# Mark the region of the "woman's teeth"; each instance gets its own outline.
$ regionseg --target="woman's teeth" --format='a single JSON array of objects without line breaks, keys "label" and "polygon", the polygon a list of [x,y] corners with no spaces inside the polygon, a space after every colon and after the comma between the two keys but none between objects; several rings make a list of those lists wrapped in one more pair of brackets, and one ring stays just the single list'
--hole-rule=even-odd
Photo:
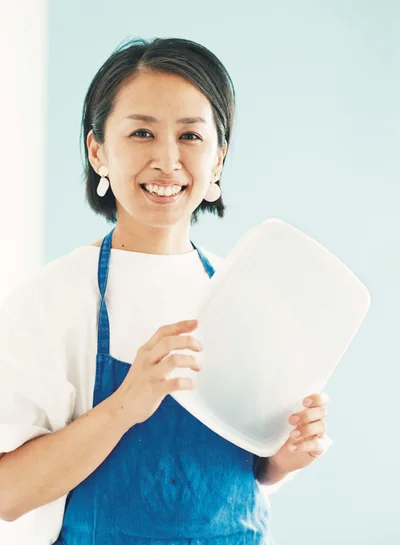
[{"label": "woman's teeth", "polygon": [[160,186],[158,186],[154,184],[145,184],[144,187],[148,192],[158,194],[156,195],[165,196],[169,196],[174,195],[180,192],[183,188],[182,186],[175,185],[166,187]]}]

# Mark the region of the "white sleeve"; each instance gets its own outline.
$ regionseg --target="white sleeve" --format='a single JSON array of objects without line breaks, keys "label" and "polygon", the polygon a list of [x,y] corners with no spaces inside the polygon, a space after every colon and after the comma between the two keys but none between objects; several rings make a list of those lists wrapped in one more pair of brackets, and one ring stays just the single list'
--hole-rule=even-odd
[{"label": "white sleeve", "polygon": [[68,381],[59,340],[59,324],[50,311],[52,307],[46,298],[46,293],[39,275],[35,275],[19,286],[6,300],[0,308],[0,452],[10,452],[29,440],[61,429],[70,421],[75,401],[75,387]]}]

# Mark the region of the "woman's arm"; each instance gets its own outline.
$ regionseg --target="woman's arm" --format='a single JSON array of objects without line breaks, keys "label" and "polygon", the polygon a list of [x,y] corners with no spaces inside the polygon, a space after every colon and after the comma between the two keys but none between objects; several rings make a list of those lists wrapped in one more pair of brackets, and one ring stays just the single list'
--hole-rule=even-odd
[{"label": "woman's arm", "polygon": [[25,443],[14,451],[3,454],[0,461],[0,519],[13,522],[27,512],[56,500],[69,492],[90,475],[105,459],[118,443],[127,430],[119,416],[119,404],[117,395],[114,394],[59,431],[35,438]]},{"label": "woman's arm", "polygon": [[275,484],[285,478],[289,474],[284,472],[283,472],[274,464],[272,459],[267,457],[267,458],[260,457],[258,463],[256,474],[256,478],[258,482],[262,485],[271,485]]}]

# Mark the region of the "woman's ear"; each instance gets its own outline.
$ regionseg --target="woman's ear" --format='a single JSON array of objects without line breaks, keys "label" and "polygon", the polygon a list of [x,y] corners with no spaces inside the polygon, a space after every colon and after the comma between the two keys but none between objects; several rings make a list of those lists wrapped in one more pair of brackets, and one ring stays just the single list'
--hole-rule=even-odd
[{"label": "woman's ear", "polygon": [[215,167],[216,172],[220,173],[218,174],[220,175],[222,170],[223,164],[224,159],[226,155],[228,147],[228,145],[226,142],[223,148],[219,148],[218,153],[218,161]]},{"label": "woman's ear", "polygon": [[93,130],[90,130],[87,136],[86,142],[88,151],[88,158],[90,163],[94,170],[98,173],[101,166],[106,164],[106,159],[103,152],[103,146],[99,144],[96,140],[94,136]]}]

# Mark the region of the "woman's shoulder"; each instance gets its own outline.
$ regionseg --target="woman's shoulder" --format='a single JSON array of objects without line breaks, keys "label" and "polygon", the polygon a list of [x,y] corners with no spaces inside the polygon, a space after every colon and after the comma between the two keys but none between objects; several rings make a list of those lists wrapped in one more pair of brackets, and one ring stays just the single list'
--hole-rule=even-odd
[{"label": "woman's shoulder", "polygon": [[79,298],[82,293],[95,282],[95,271],[90,265],[96,258],[96,252],[88,252],[82,247],[50,261],[23,278],[8,294],[0,306],[2,315],[21,308],[27,309],[34,307],[41,309],[55,307],[72,295]]}]

